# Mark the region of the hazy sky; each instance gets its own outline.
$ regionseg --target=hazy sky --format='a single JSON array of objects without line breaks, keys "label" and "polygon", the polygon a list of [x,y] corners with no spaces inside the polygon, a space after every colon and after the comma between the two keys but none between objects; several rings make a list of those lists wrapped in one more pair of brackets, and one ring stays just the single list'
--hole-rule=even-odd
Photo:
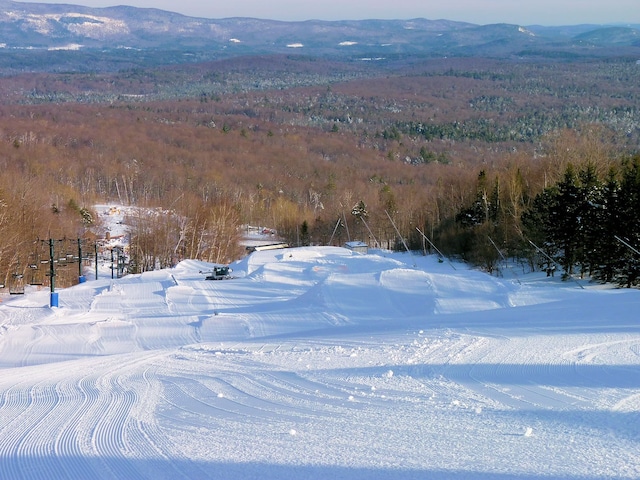
[{"label": "hazy sky", "polygon": [[120,5],[157,8],[192,16],[211,18],[222,18],[238,16],[283,20],[303,20],[314,19],[329,20],[352,19],[402,19],[417,18],[457,20],[480,24],[499,23],[555,25],[570,25],[584,23],[640,23],[640,6],[638,0],[429,0],[267,0],[181,0],[35,0],[39,3],[66,3],[97,7]]}]

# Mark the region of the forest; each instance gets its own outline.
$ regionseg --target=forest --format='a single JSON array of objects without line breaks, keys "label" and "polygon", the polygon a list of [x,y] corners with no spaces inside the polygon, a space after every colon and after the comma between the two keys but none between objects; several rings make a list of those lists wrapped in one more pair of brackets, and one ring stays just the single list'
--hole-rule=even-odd
[{"label": "forest", "polygon": [[269,227],[291,245],[336,244],[355,239],[386,248],[437,251],[500,275],[507,259],[529,269],[546,269],[630,287],[640,284],[640,223],[635,215],[640,206],[640,111],[640,63],[631,57],[574,61],[462,58],[443,59],[407,58],[368,65],[292,56],[271,56],[107,73],[59,73],[17,74],[0,78],[0,284],[11,285],[12,278],[25,277],[49,239],[80,241],[88,248],[105,233],[93,205],[108,203],[139,206],[141,214],[129,217],[132,273],[171,266],[184,257],[225,264],[245,254],[239,240],[245,225]]}]

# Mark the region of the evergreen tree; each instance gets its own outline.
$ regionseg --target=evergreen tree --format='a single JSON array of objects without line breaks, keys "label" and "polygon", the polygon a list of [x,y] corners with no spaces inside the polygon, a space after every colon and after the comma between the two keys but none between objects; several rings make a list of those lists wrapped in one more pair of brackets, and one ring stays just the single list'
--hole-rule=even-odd
[{"label": "evergreen tree", "polygon": [[615,237],[621,234],[620,201],[620,183],[617,178],[617,171],[611,167],[603,184],[601,194],[601,206],[600,213],[595,219],[594,237],[593,239],[594,251],[592,259],[594,267],[593,277],[603,282],[612,282],[621,265],[620,260],[624,254],[624,247]]},{"label": "evergreen tree", "polygon": [[556,201],[551,205],[548,238],[557,248],[558,254],[556,258],[567,276],[573,274],[575,264],[579,257],[579,249],[582,243],[583,229],[581,222],[581,205],[580,192],[574,168],[570,163],[567,167],[562,181],[558,183]]},{"label": "evergreen tree", "polygon": [[357,218],[360,219],[366,218],[368,217],[368,213],[366,205],[361,199],[352,209],[351,214]]},{"label": "evergreen tree", "polygon": [[589,161],[580,171],[578,175],[579,183],[578,193],[577,216],[578,229],[576,233],[578,238],[576,260],[581,266],[581,273],[591,275],[595,269],[596,261],[596,243],[602,232],[604,218],[602,182],[598,178],[595,165]]},{"label": "evergreen tree", "polygon": [[499,215],[500,211],[500,191],[498,178],[495,179],[494,186],[490,194],[488,192],[488,181],[486,173],[483,169],[478,175],[475,199],[471,205],[460,210],[455,217],[456,221],[464,230],[458,234],[462,241],[458,244],[464,248],[459,251],[463,258],[483,268],[489,272],[494,271],[500,258],[498,252],[490,239],[500,232],[504,232],[504,225],[500,225]]},{"label": "evergreen tree", "polygon": [[[619,207],[619,217],[620,233],[619,237],[623,239],[631,245],[636,246],[640,245],[640,223],[637,217],[640,207],[640,156],[636,156],[629,161],[625,162],[623,166],[623,172],[620,190]],[[621,265],[619,273],[617,277],[618,283],[622,286],[630,287],[636,285],[640,279],[640,257],[629,248],[625,248],[621,257]]]},{"label": "evergreen tree", "polygon": [[301,246],[309,246],[311,243],[311,239],[309,227],[308,222],[304,220],[300,228],[300,240]]},{"label": "evergreen tree", "polygon": [[456,221],[465,227],[472,227],[481,225],[488,221],[492,211],[487,193],[487,182],[486,173],[483,169],[479,174],[478,178],[475,198],[472,204],[468,207],[461,209],[456,216]]},{"label": "evergreen tree", "polygon": [[[361,199],[352,209],[351,214],[357,219],[361,220],[361,224],[365,224],[369,214],[368,213],[366,205]],[[360,236],[363,240],[365,237],[362,227],[360,224]]]},{"label": "evergreen tree", "polygon": [[[540,248],[551,258],[555,258],[558,253],[558,247],[556,243],[551,240],[552,236],[552,231],[555,227],[552,216],[552,212],[557,210],[558,189],[556,185],[546,188],[541,192],[535,196],[530,207],[521,215],[521,220],[524,236],[530,241]],[[545,262],[548,269],[553,267],[545,257]],[[534,253],[531,260],[538,256]]]}]

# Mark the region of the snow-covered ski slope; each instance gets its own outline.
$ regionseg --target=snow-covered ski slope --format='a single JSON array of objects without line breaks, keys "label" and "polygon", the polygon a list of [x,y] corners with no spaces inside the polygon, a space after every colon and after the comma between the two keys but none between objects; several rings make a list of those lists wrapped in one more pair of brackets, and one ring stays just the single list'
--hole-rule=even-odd
[{"label": "snow-covered ski slope", "polygon": [[212,266],[194,261],[181,262],[175,269],[116,279],[98,279],[59,292],[59,308],[50,309],[48,291],[12,298],[0,305],[0,479],[527,479],[640,479],[640,291],[577,285],[541,275],[518,275],[519,281],[492,277],[457,264],[455,269],[437,259],[382,252],[362,256],[337,247],[313,247],[256,253],[232,265],[234,280],[206,281],[202,272]]}]

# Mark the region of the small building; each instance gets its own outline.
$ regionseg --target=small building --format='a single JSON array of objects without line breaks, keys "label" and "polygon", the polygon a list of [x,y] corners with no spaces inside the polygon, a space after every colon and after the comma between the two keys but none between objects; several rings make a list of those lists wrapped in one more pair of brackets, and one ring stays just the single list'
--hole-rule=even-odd
[{"label": "small building", "polygon": [[369,253],[368,252],[368,246],[366,243],[359,241],[351,241],[346,243],[345,242],[344,248],[346,248],[354,252],[365,254]]}]

